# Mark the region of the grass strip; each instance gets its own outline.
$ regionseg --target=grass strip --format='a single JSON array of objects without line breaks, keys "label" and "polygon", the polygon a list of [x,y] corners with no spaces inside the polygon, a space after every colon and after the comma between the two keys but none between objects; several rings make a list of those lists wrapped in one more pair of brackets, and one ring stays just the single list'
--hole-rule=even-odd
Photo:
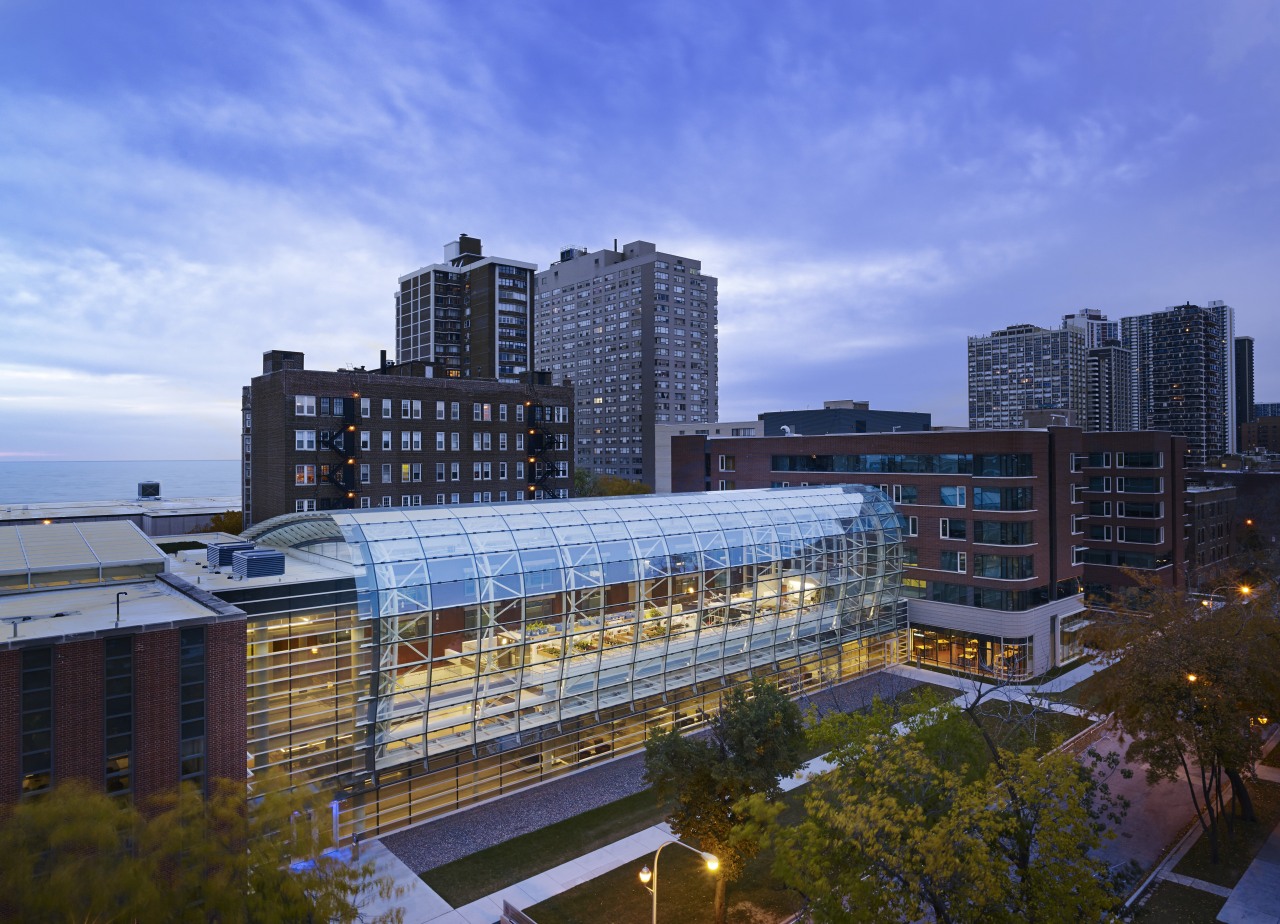
[{"label": "grass strip", "polygon": [[539,830],[509,840],[421,874],[420,878],[455,908],[528,878],[664,820],[667,812],[650,789],[585,812]]},{"label": "grass strip", "polygon": [[1236,818],[1234,835],[1227,834],[1225,819],[1219,819],[1219,836],[1220,862],[1212,863],[1208,835],[1203,832],[1173,871],[1229,888],[1234,887],[1280,821],[1280,784],[1259,781],[1248,786],[1258,821],[1248,822]]},{"label": "grass strip", "polygon": [[1227,900],[1219,896],[1164,880],[1156,885],[1148,898],[1134,917],[1134,921],[1143,924],[1215,924],[1218,913]]}]

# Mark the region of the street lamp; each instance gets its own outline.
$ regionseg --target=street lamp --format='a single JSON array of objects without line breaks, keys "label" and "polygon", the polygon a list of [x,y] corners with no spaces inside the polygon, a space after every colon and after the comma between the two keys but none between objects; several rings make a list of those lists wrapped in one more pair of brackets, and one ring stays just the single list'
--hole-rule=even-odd
[{"label": "street lamp", "polygon": [[[715,873],[719,867],[719,859],[713,854],[697,850],[677,840],[668,840],[659,846],[655,852],[652,873],[646,865],[639,873],[639,880],[653,896],[652,905],[652,924],[657,924],[658,872],[658,862],[660,854],[663,848],[671,844],[675,844],[701,856],[705,860],[707,871]],[[652,887],[648,886],[652,879]]]},{"label": "street lamp", "polygon": [[[1233,585],[1221,585],[1213,589],[1207,597],[1201,600],[1201,606],[1213,609],[1217,608],[1214,602],[1217,597],[1219,591],[1225,591],[1236,590],[1242,598],[1247,600],[1253,592],[1253,588],[1248,585],[1241,584],[1237,586]],[[1223,605],[1227,602],[1224,594]]]}]

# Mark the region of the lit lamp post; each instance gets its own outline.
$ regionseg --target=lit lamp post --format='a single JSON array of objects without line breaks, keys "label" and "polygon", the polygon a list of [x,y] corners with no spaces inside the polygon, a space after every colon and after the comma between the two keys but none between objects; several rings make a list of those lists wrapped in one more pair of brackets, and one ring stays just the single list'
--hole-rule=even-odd
[{"label": "lit lamp post", "polygon": [[[1201,599],[1201,606],[1212,609],[1216,609],[1214,602],[1219,591],[1224,591],[1237,590],[1243,600],[1247,600],[1253,592],[1253,588],[1247,585],[1241,585],[1237,586],[1229,585],[1222,585],[1213,589],[1206,599]],[[1223,606],[1227,602],[1224,594],[1224,601]]]},{"label": "lit lamp post", "polygon": [[[642,868],[639,874],[640,881],[653,896],[652,905],[652,924],[657,924],[658,874],[658,859],[663,848],[671,844],[675,844],[701,856],[705,861],[707,870],[714,873],[718,870],[719,864],[718,858],[713,854],[697,850],[677,840],[669,840],[660,845],[655,852],[652,873],[647,866]],[[652,887],[648,886],[652,879]]]}]

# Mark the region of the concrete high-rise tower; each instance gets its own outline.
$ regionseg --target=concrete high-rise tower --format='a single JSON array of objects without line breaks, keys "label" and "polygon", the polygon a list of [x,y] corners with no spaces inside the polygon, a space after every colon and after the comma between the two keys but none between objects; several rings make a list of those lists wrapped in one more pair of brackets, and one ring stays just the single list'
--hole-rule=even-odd
[{"label": "concrete high-rise tower", "polygon": [[521,374],[531,369],[530,310],[536,264],[483,255],[481,239],[462,234],[458,240],[445,245],[444,262],[425,266],[400,277],[396,301],[396,334],[397,362],[421,361],[431,363],[445,375],[517,382]]},{"label": "concrete high-rise tower", "polygon": [[969,426],[974,429],[1014,429],[1026,426],[1028,412],[1062,411],[1062,424],[1081,425],[1086,418],[1086,333],[1075,325],[1052,330],[1022,323],[988,335],[968,337]]},{"label": "concrete high-rise tower", "polygon": [[655,424],[715,422],[718,412],[717,278],[703,274],[698,260],[658,251],[653,243],[639,241],[589,254],[585,248],[564,248],[558,261],[537,275],[534,304],[535,368],[550,371],[554,383],[572,381],[576,396],[575,466],[594,474],[611,474],[655,485]]},{"label": "concrete high-rise tower", "polygon": [[[1254,381],[1254,338],[1245,336],[1234,338],[1235,365],[1234,369],[1235,383],[1235,402],[1237,431],[1255,419],[1254,408],[1255,404]],[[1237,449],[1241,445],[1237,438]]]}]

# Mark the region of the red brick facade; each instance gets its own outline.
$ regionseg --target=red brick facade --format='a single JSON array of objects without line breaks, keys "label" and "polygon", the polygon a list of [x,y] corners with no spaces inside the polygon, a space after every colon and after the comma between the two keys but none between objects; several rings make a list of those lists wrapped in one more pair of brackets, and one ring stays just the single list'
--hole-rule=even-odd
[{"label": "red brick facade", "polygon": [[22,654],[18,649],[0,650],[0,804],[8,804],[17,800],[21,790],[20,751],[21,673]]},{"label": "red brick facade", "polygon": [[[66,642],[55,646],[53,664],[53,709],[54,715],[53,758],[54,778],[60,782],[77,779],[93,785],[103,781],[105,764],[103,721],[104,656],[102,639]],[[63,717],[73,717],[74,721],[66,721]]]}]

